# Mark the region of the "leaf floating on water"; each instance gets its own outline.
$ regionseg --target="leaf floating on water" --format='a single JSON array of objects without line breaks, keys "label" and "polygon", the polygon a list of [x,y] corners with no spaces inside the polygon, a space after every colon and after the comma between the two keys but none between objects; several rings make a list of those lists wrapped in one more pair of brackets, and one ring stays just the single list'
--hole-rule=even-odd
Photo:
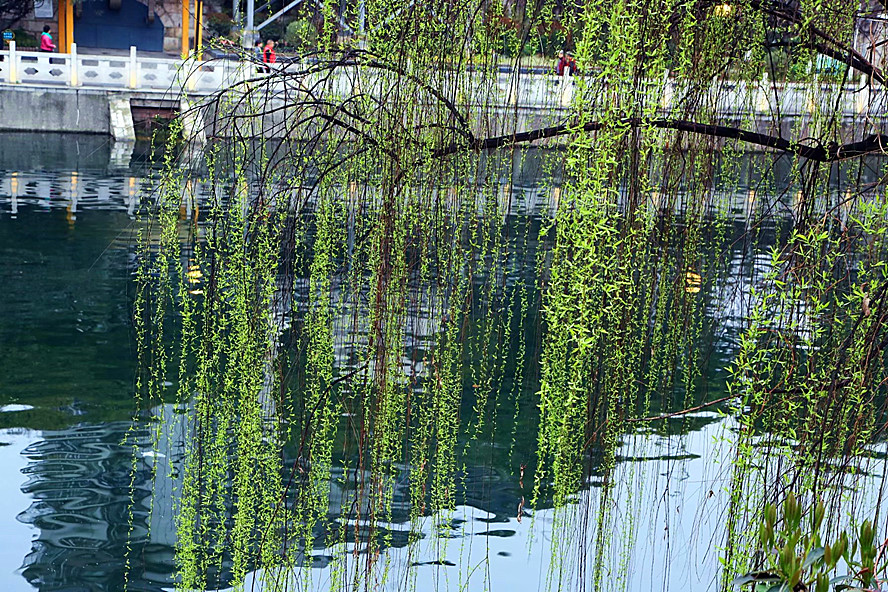
[{"label": "leaf floating on water", "polygon": [[30,410],[34,409],[34,406],[25,404],[8,404],[6,405],[0,406],[0,413],[6,413],[24,411]]},{"label": "leaf floating on water", "polygon": [[696,293],[700,292],[701,288],[702,280],[701,276],[697,273],[692,271],[688,271],[685,275],[686,285],[685,292],[692,293]]}]

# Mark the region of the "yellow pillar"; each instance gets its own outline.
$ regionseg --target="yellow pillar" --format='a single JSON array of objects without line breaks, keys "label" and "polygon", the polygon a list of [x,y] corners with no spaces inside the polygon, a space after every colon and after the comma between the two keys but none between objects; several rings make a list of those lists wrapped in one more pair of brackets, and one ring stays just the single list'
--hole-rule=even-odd
[{"label": "yellow pillar", "polygon": [[74,42],[74,0],[68,0],[65,2],[66,10],[66,36],[65,53],[71,53],[71,47]]},{"label": "yellow pillar", "polygon": [[202,40],[203,17],[203,0],[196,0],[195,45],[195,50],[197,53],[197,59],[202,60],[202,46],[203,38]]},{"label": "yellow pillar", "polygon": [[58,24],[57,31],[58,42],[57,46],[59,52],[64,53],[67,49],[67,7],[66,9],[67,0],[58,0],[57,15]]},{"label": "yellow pillar", "polygon": [[188,56],[190,47],[189,46],[190,13],[190,0],[182,0],[182,39],[181,58],[185,60]]}]

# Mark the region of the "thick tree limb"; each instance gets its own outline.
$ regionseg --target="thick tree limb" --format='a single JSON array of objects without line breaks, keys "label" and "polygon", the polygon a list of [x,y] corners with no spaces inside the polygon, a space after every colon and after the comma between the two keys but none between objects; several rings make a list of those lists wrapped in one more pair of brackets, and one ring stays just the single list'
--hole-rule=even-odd
[{"label": "thick tree limb", "polygon": [[839,145],[833,142],[826,145],[818,144],[813,146],[790,141],[783,138],[727,126],[697,123],[690,121],[662,118],[623,118],[612,124],[606,124],[596,121],[583,124],[563,124],[512,134],[481,139],[469,144],[454,143],[434,151],[431,156],[438,158],[468,150],[482,151],[541,140],[576,133],[587,133],[611,127],[672,129],[705,136],[733,139],[760,146],[767,147],[820,162],[830,162],[880,152],[885,152],[888,147],[888,136],[879,134],[870,136],[861,141]]}]

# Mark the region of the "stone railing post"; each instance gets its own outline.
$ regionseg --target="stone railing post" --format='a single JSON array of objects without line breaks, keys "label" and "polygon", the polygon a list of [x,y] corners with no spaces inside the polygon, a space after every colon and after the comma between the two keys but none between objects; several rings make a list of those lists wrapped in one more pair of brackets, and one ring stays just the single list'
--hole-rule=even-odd
[{"label": "stone railing post", "polygon": [[18,59],[16,49],[16,42],[12,39],[9,43],[9,61],[10,59],[9,68],[8,81],[11,83],[19,83],[18,74]]},{"label": "stone railing post", "polygon": [[71,43],[71,47],[69,57],[70,72],[69,85],[73,87],[79,86],[79,68],[76,43]]},{"label": "stone railing post", "polygon": [[565,66],[562,76],[560,88],[560,102],[562,106],[569,106],[572,99],[572,90],[569,86],[570,82],[569,78],[571,74],[571,70],[570,66]]},{"label": "stone railing post", "polygon": [[139,74],[137,58],[137,50],[136,46],[131,46],[130,51],[128,65],[128,88],[133,89],[138,89]]},{"label": "stone railing post", "polygon": [[186,92],[193,92],[197,86],[197,77],[200,73],[199,69],[200,67],[198,62],[194,59],[190,57],[183,60],[180,65],[178,74],[179,78],[179,83]]},{"label": "stone railing post", "polygon": [[757,93],[756,102],[756,110],[760,113],[766,113],[770,110],[769,98],[768,96],[770,84],[767,69],[764,70],[760,88]]}]

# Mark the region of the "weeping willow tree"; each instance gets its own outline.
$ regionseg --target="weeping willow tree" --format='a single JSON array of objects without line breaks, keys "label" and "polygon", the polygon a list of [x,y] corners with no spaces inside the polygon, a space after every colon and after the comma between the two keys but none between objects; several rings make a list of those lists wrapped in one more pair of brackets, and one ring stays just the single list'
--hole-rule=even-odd
[{"label": "weeping willow tree", "polygon": [[[367,36],[350,48],[332,43],[340,17],[328,2],[319,47],[265,76],[245,58],[244,81],[200,102],[180,118],[167,150],[143,234],[135,312],[140,360],[138,420],[162,427],[173,413],[187,428],[175,470],[176,586],[183,591],[227,586],[273,590],[467,587],[477,565],[454,574],[419,572],[419,557],[450,557],[454,512],[478,493],[468,478],[473,451],[508,440],[507,465],[520,486],[516,520],[553,508],[551,554],[545,584],[554,589],[626,587],[646,498],[657,494],[645,473],[619,461],[622,454],[648,450],[652,434],[689,429],[701,410],[722,412],[731,462],[725,473],[725,528],[712,543],[723,551],[725,581],[756,564],[751,528],[764,504],[794,492],[806,503],[829,498],[832,524],[855,518],[865,472],[883,435],[886,370],[886,202],[882,153],[883,72],[862,46],[863,26],[875,8],[861,2],[588,0],[584,3],[395,2],[366,2]],[[526,71],[523,55],[550,40],[555,30],[574,51],[581,72],[570,79]],[[715,352],[716,336],[730,330],[738,336],[726,351]],[[519,449],[519,431],[534,443],[531,459]],[[387,551],[406,548],[406,562]]]}]

